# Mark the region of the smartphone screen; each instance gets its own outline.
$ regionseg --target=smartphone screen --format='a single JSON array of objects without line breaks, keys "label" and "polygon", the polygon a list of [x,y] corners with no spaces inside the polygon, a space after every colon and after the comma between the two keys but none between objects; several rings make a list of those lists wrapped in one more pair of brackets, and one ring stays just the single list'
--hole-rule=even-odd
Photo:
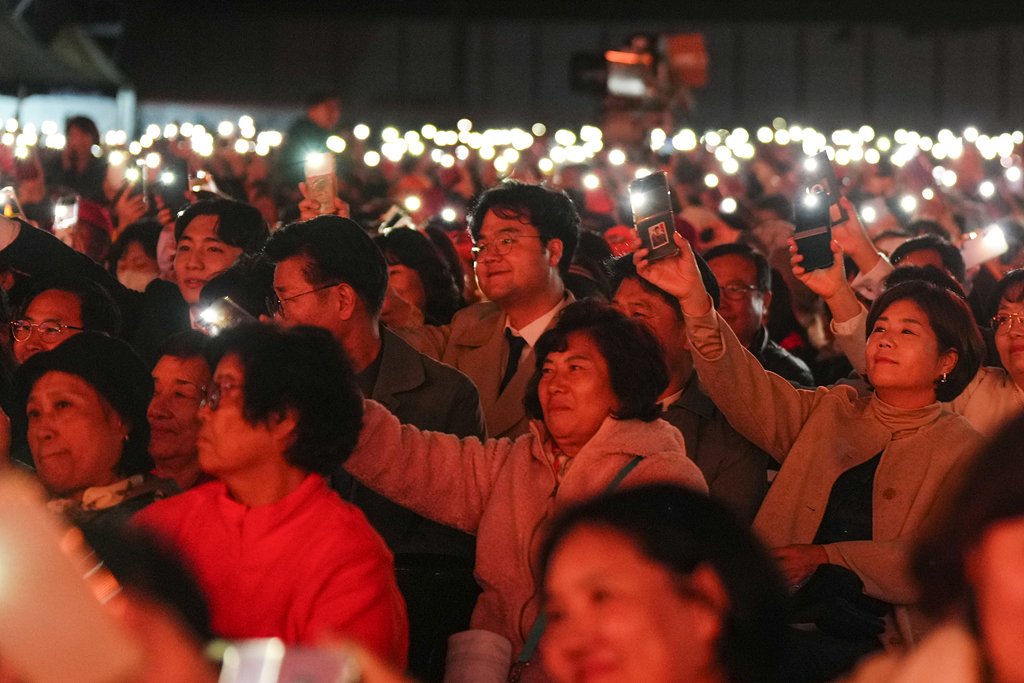
[{"label": "smartphone screen", "polygon": [[800,265],[807,271],[830,268],[834,261],[831,245],[831,227],[832,223],[830,215],[831,205],[827,194],[820,190],[809,192],[798,198],[795,204],[794,235],[798,251],[804,258]]},{"label": "smartphone screen", "polygon": [[635,226],[643,247],[649,250],[648,261],[654,262],[679,253],[679,249],[673,238],[675,231],[667,174],[662,171],[637,179],[630,184],[629,191]]},{"label": "smartphone screen", "polygon": [[309,198],[318,203],[318,213],[322,215],[333,214],[335,210],[334,201],[337,191],[337,184],[334,155],[330,153],[313,153],[308,155],[305,164],[306,187]]},{"label": "smartphone screen", "polygon": [[965,268],[969,270],[985,262],[1004,254],[1010,249],[1002,229],[999,225],[995,224],[981,231],[973,238],[966,240],[961,247],[960,251],[964,262]]}]

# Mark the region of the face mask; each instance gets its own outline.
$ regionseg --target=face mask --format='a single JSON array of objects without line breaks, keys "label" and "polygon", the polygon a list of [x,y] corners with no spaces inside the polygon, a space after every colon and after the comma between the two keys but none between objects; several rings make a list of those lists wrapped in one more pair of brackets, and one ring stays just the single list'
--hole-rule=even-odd
[{"label": "face mask", "polygon": [[150,271],[129,270],[125,270],[118,273],[118,279],[121,284],[128,288],[136,291],[143,292],[151,281],[157,278],[158,273]]}]

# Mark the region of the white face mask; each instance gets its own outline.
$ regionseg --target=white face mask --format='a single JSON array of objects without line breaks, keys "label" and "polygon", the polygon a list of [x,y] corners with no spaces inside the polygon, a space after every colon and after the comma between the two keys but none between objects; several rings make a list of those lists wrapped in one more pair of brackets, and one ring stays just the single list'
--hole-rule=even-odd
[{"label": "white face mask", "polygon": [[129,270],[118,272],[118,281],[127,288],[143,293],[150,282],[157,278],[158,273],[151,271]]}]

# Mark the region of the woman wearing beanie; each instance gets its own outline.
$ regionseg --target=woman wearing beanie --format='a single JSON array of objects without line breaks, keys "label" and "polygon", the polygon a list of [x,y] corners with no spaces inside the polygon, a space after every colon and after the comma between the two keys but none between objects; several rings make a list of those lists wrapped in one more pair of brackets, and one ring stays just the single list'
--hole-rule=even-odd
[{"label": "woman wearing beanie", "polygon": [[146,411],[153,393],[153,381],[147,367],[128,344],[99,333],[84,332],[71,337],[52,350],[35,354],[18,369],[15,381],[16,404],[27,418],[27,439],[38,478],[51,496],[51,508],[65,514],[71,521],[85,526],[127,520],[132,514],[154,500],[176,490],[174,484],[148,476],[154,465],[148,453],[149,428]]}]

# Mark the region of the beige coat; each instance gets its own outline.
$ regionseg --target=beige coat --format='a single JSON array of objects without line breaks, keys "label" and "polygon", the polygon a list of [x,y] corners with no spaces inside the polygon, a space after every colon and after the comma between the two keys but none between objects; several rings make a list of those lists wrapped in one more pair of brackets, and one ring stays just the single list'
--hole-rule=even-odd
[{"label": "beige coat", "polygon": [[[935,505],[940,492],[950,486],[969,455],[981,445],[982,438],[963,417],[944,411],[938,402],[918,410],[902,410],[885,404],[875,397],[861,399],[850,386],[820,387],[814,391],[797,389],[778,376],[765,371],[740,344],[731,330],[714,311],[704,316],[687,318],[687,327],[697,371],[707,392],[739,432],[783,464],[754,522],[754,529],[770,547],[811,543],[817,533],[833,485],[840,474],[882,453],[873,484],[873,540],[836,543],[824,546],[830,562],[854,570],[864,582],[867,594],[898,606],[915,602],[917,594],[907,571],[909,543]],[[904,638],[912,633],[905,613],[899,627]]]},{"label": "beige coat", "polygon": [[574,458],[558,484],[550,455],[550,440],[541,422],[531,422],[531,433],[515,439],[462,439],[446,434],[420,431],[409,425],[403,425],[379,404],[366,400],[364,424],[356,450],[345,463],[346,469],[363,483],[396,502],[436,521],[477,535],[476,577],[483,590],[472,617],[472,627],[496,633],[510,640],[516,657],[539,611],[535,559],[547,525],[555,511],[601,493],[636,454],[644,458],[622,482],[622,487],[654,482],[673,482],[706,492],[704,479],[696,465],[686,457],[683,440],[678,430],[662,420],[646,423],[636,420],[619,421],[609,417],[595,435]]},{"label": "beige coat", "polygon": [[928,635],[913,652],[903,655],[892,653],[880,654],[867,659],[842,683],[982,683],[984,666],[976,639],[960,624],[954,622],[945,624]]},{"label": "beige coat", "polygon": [[[527,384],[535,369],[535,358],[530,348],[524,352],[516,373],[504,390],[499,395],[499,387],[507,364],[508,344],[505,338],[506,315],[495,303],[485,302],[472,305],[457,312],[450,325],[442,326],[403,327],[394,330],[419,351],[459,370],[470,378],[477,387],[484,412],[488,435],[494,438],[516,437],[529,433],[530,427],[523,403]],[[571,293],[566,292],[570,303],[574,300]]]}]

